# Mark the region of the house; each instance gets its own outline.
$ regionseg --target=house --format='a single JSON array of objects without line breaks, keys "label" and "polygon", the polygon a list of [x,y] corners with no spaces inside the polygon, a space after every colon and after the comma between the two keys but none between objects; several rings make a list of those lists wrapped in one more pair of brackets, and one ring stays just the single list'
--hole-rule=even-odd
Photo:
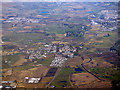
[{"label": "house", "polygon": [[28,82],[29,83],[40,83],[38,82],[42,79],[40,78],[30,78]]}]

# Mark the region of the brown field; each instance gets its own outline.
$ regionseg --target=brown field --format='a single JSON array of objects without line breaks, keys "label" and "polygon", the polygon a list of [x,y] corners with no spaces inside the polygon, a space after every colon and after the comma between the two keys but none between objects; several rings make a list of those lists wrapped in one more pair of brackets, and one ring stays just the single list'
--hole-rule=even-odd
[{"label": "brown field", "polygon": [[69,43],[67,42],[57,41],[53,41],[52,44],[65,44],[65,45]]},{"label": "brown field", "polygon": [[18,87],[22,87],[29,88],[44,88],[48,83],[49,82],[51,81],[53,77],[43,77],[40,82],[36,84],[32,84],[24,83],[18,84],[17,88]]},{"label": "brown field", "polygon": [[72,74],[72,77],[71,78],[75,85],[83,85],[88,84],[98,79],[95,78],[95,77],[88,73],[79,73],[77,74]]},{"label": "brown field", "polygon": [[111,86],[111,82],[109,81],[98,81],[95,77],[88,73],[80,73],[76,74],[73,74],[71,77],[71,78],[73,85],[77,86],[79,88],[110,88]]},{"label": "brown field", "polygon": [[41,81],[41,83],[46,83],[50,82],[53,78],[54,77],[43,77]]},{"label": "brown field", "polygon": [[92,53],[96,52],[96,48],[91,48],[87,51],[92,52],[94,52]]},{"label": "brown field", "polygon": [[82,57],[74,57],[76,58],[71,58],[67,63],[66,61],[65,66],[73,67],[80,66],[83,61],[81,58]]},{"label": "brown field", "polygon": [[103,43],[103,40],[97,40],[94,38],[93,38],[88,42],[91,43],[89,42],[93,43],[95,42],[98,43]]},{"label": "brown field", "polygon": [[100,30],[100,26],[102,25],[99,24],[97,25],[92,25],[92,30],[96,30],[94,31]]},{"label": "brown field", "polygon": [[33,28],[30,26],[26,26],[23,28],[28,29]]},{"label": "brown field", "polygon": [[16,51],[4,50],[3,52],[2,50],[2,55],[6,55],[15,54],[19,52],[17,51]]},{"label": "brown field", "polygon": [[80,86],[77,87],[79,88],[111,88],[112,86],[111,82],[109,81],[96,81],[92,82],[92,83]]},{"label": "brown field", "polygon": [[86,66],[89,67],[112,67],[114,65],[112,64],[111,64],[105,61],[104,58],[92,58],[93,60],[91,62],[83,64]]},{"label": "brown field", "polygon": [[3,73],[11,69],[12,68],[8,68],[6,69],[2,69],[2,73]]},{"label": "brown field", "polygon": [[32,76],[37,77],[41,77],[46,75],[49,69],[49,67],[43,66],[39,67],[38,66],[37,71],[36,69],[33,73],[35,74]]},{"label": "brown field", "polygon": [[[3,77],[3,80],[12,81],[17,80],[19,82],[23,82],[24,78],[27,77],[41,77],[45,76],[49,69],[49,67],[43,66],[39,67],[26,70],[14,72],[10,75],[6,77]],[[9,72],[9,71],[8,70],[8,72]]]},{"label": "brown field", "polygon": [[25,88],[23,87],[28,88],[42,88],[46,85],[40,83],[34,84],[22,83],[20,84],[18,84],[17,87],[21,88]]},{"label": "brown field", "polygon": [[12,74],[11,69],[12,68],[10,68],[2,70],[2,75],[4,76],[8,76]]},{"label": "brown field", "polygon": [[2,45],[14,45],[20,48],[20,47],[24,47],[25,46],[19,43],[20,44],[18,44],[14,42],[9,42],[5,41],[7,42],[2,43]]},{"label": "brown field", "polygon": [[97,35],[98,37],[102,37],[108,34],[107,32],[101,32],[103,33],[98,33]]},{"label": "brown field", "polygon": [[22,71],[21,70],[21,74],[19,75],[21,78],[28,77],[41,77],[45,76],[49,69],[50,68],[45,66],[41,66],[39,67],[30,69]]},{"label": "brown field", "polygon": [[20,60],[19,60],[16,62],[15,62],[14,66],[18,66],[23,65],[24,62],[27,62],[27,58],[26,60],[23,56],[20,56]]},{"label": "brown field", "polygon": [[83,37],[87,38],[85,37],[89,38],[94,36],[94,34],[89,31],[86,31],[85,34],[85,36]]},{"label": "brown field", "polygon": [[63,34],[56,34],[57,37],[61,37],[61,38],[66,36]]}]

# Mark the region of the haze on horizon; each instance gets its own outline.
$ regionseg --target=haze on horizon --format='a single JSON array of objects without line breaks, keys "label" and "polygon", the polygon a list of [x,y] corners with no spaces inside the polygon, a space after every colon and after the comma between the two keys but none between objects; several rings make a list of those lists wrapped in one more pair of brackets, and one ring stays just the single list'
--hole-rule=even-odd
[{"label": "haze on horizon", "polygon": [[108,1],[104,0],[0,0],[0,2],[119,2],[120,0],[106,0]]}]

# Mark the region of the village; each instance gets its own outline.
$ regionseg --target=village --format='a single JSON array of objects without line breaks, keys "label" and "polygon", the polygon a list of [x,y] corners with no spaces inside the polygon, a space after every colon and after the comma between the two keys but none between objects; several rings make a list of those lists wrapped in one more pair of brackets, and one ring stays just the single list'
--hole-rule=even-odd
[{"label": "village", "polygon": [[64,46],[60,48],[55,45],[52,44],[48,45],[47,44],[43,46],[45,46],[45,48],[38,48],[40,49],[33,51],[31,50],[27,50],[26,53],[29,54],[28,59],[31,60],[29,59],[35,60],[36,59],[40,59],[44,57],[47,57],[48,52],[49,53],[53,53],[55,56],[54,60],[51,62],[50,66],[61,67],[64,62],[69,58],[73,58],[74,56],[75,51],[76,53],[76,48],[73,48],[67,45],[68,46]]},{"label": "village", "polygon": [[101,31],[113,31],[117,29],[117,25],[118,19],[117,20],[118,16],[117,11],[115,10],[100,10],[102,11],[98,13],[98,15],[91,14],[89,17],[90,17],[91,23],[93,25],[101,25],[100,29],[101,27]]},{"label": "village", "polygon": [[[24,58],[28,60],[26,61],[31,61],[33,62],[38,64],[36,65],[38,65],[42,66],[43,65],[38,63],[37,62],[37,60],[44,58],[45,58],[48,56],[46,55],[51,53],[54,54],[54,58],[51,63],[50,66],[51,68],[55,68],[53,67],[57,68],[62,67],[63,64],[68,60],[70,59],[68,58],[72,58],[74,57],[74,53],[75,53],[77,49],[72,47],[68,45],[62,45],[61,49],[60,47],[59,49],[58,45],[50,44],[45,44],[45,43],[43,44],[44,48],[40,48],[39,46],[39,49],[35,50],[24,50],[18,49],[19,52],[23,52],[28,54],[29,55]],[[25,77],[23,81],[24,83],[35,84],[39,83],[42,78],[43,77]],[[10,84],[4,88],[16,88],[16,83],[17,82],[13,81],[10,82],[6,81],[1,82],[3,83],[3,86],[7,84]],[[7,60],[6,63],[8,63]]]}]

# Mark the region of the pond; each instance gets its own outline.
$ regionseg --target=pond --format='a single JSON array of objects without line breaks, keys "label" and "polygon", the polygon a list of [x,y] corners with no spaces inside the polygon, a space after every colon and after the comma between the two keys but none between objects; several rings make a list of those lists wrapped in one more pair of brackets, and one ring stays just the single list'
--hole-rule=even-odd
[{"label": "pond", "polygon": [[84,71],[80,68],[75,68],[75,71],[79,72],[80,70],[80,72]]},{"label": "pond", "polygon": [[41,14],[45,14],[50,13],[48,11],[45,11],[41,12]]},{"label": "pond", "polygon": [[67,81],[59,81],[62,83],[67,83]]}]

